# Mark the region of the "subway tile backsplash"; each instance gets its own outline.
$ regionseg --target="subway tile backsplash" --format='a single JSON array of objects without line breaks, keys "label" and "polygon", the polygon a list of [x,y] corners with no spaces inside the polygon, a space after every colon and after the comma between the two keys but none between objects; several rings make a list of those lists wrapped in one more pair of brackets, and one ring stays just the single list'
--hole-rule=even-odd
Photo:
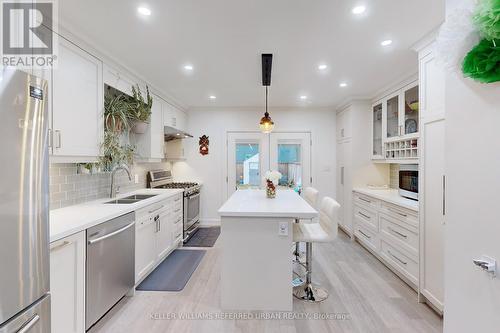
[{"label": "subway tile backsplash", "polygon": [[[111,173],[87,174],[78,174],[76,164],[51,164],[49,173],[50,175],[50,209],[55,209],[107,197],[110,195]],[[123,193],[147,187],[147,180],[146,175],[147,171],[155,169],[170,169],[169,163],[145,163],[143,164],[134,164],[131,169],[132,181],[129,181],[127,174],[123,171],[118,171],[116,175],[116,183],[120,188],[120,192]],[[139,176],[139,182],[135,185],[134,178],[135,173]]]}]

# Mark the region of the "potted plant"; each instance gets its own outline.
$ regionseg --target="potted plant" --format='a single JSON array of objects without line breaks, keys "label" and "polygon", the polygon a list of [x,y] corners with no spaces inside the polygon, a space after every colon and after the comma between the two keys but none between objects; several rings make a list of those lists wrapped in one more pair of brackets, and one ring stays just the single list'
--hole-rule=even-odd
[{"label": "potted plant", "polygon": [[152,96],[150,94],[149,89],[146,85],[146,98],[144,98],[138,85],[132,87],[132,97],[129,104],[130,107],[128,116],[130,121],[133,132],[137,134],[142,134],[146,132],[147,127],[151,114],[151,110],[153,102]]},{"label": "potted plant", "polygon": [[128,118],[128,114],[129,106],[126,99],[125,95],[121,94],[115,95],[108,91],[105,95],[104,102],[104,114],[106,131],[109,131],[115,133],[121,133],[129,128]]}]

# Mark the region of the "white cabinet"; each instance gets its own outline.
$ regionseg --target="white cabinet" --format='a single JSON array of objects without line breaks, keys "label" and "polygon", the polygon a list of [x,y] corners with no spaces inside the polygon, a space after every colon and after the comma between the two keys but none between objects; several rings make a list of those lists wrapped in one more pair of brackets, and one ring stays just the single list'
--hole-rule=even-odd
[{"label": "white cabinet", "polygon": [[383,99],[385,128],[385,138],[388,139],[402,137],[409,135],[415,136],[419,130],[419,105],[418,82],[413,82],[392,93]]},{"label": "white cabinet", "polygon": [[85,333],[85,232],[83,231],[58,241],[51,243],[50,248],[50,280],[51,302],[51,333]]},{"label": "white cabinet", "polygon": [[370,184],[377,185],[387,184],[389,180],[389,169],[387,165],[371,163],[371,148],[370,141],[372,121],[371,103],[367,101],[358,101],[352,103],[348,106],[337,113],[337,142],[336,199],[341,206],[339,214],[339,226],[347,233],[352,236],[353,231],[352,220],[352,191],[354,187]]},{"label": "white cabinet", "polygon": [[179,245],[179,238],[174,238],[173,233],[178,231],[179,213],[182,218],[182,209],[179,208],[182,203],[182,192],[172,197],[136,211],[136,234],[135,257],[135,283],[137,284],[141,281],[172,251]]},{"label": "white cabinet", "polygon": [[445,95],[445,77],[444,70],[437,65],[432,52],[432,44],[419,51],[419,67],[421,87],[420,95],[421,109],[420,119],[421,125],[421,155],[419,175],[420,183],[419,194],[420,214],[420,230],[421,234],[420,243],[422,250],[420,266],[420,281],[419,292],[422,296],[438,310],[443,312],[444,304],[444,245],[445,183],[445,109],[444,105]]},{"label": "white cabinet", "polygon": [[186,139],[176,139],[165,142],[165,158],[168,160],[182,160],[186,159],[185,142]]},{"label": "white cabinet", "polygon": [[100,145],[102,141],[104,132],[103,115],[103,89],[102,66],[101,61],[63,38],[59,38],[60,43],[59,47],[58,66],[53,72],[52,133],[52,152],[54,156],[74,158],[75,161],[94,160],[100,153]]},{"label": "white cabinet", "polygon": [[157,95],[152,95],[153,99],[153,105],[151,111],[151,117],[146,132],[142,134],[131,133],[131,142],[136,145],[138,154],[141,159],[164,159],[164,127],[163,122],[162,101]]},{"label": "white cabinet", "polygon": [[380,101],[373,104],[372,107],[372,159],[383,159],[383,133],[384,129],[383,122],[383,103],[384,102]]},{"label": "white cabinet", "polygon": [[177,129],[181,131],[186,131],[187,127],[187,114],[181,110],[175,107],[164,101],[163,108],[163,113],[164,125]]},{"label": "white cabinet", "polygon": [[138,83],[133,79],[124,74],[121,73],[117,70],[108,65],[104,64],[104,69],[103,78],[105,84],[114,88],[130,96],[132,95],[132,86],[134,86]]}]

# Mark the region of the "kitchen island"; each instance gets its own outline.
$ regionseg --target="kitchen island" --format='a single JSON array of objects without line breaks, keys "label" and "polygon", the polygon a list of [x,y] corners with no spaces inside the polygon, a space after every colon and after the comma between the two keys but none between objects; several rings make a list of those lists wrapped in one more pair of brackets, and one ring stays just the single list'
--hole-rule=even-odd
[{"label": "kitchen island", "polygon": [[221,218],[221,245],[222,257],[221,280],[221,307],[226,310],[243,310],[292,311],[292,260],[291,252],[293,239],[292,234],[292,224],[297,219],[312,219],[318,216],[318,212],[293,190],[278,190],[275,199],[267,199],[265,190],[238,190],[227,200],[219,210]]}]

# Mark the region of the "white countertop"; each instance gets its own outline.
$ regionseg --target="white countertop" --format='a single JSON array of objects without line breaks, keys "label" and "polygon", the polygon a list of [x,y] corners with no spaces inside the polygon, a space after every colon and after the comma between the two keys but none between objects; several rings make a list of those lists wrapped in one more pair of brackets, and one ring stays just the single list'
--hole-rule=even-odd
[{"label": "white countertop", "polygon": [[[50,242],[58,240],[114,218],[134,211],[183,192],[183,189],[141,189],[135,191],[123,194],[114,199],[106,198],[81,204],[53,210],[50,211]],[[129,196],[136,194],[157,194],[156,196],[131,204],[104,204],[109,201]]]},{"label": "white countertop", "polygon": [[381,189],[359,188],[354,188],[353,191],[359,193],[367,195],[383,201],[384,201],[418,212],[419,208],[419,202],[411,199],[405,198],[399,195],[398,190],[394,189]]},{"label": "white countertop", "polygon": [[265,190],[237,190],[223,205],[218,212],[221,217],[276,217],[295,218],[310,219],[318,216],[318,212],[312,207],[301,197],[295,192],[291,190],[278,190],[274,199],[267,199]]}]

